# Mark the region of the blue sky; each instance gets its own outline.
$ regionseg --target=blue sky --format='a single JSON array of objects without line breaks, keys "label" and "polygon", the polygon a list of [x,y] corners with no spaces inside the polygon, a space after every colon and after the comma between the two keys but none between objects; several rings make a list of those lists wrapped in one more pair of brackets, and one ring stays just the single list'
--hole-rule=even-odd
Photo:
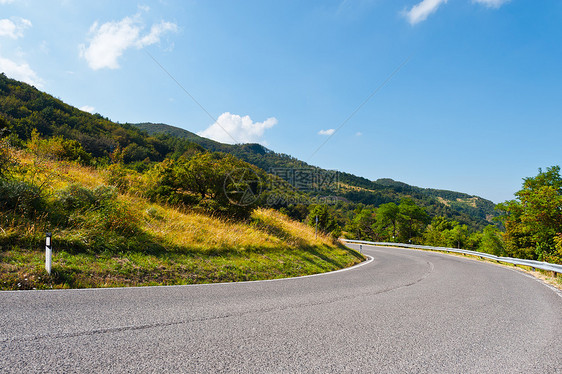
[{"label": "blue sky", "polygon": [[477,195],[499,202],[510,199],[521,186],[522,178],[536,175],[538,169],[560,164],[562,129],[562,1],[489,0],[196,1],[65,1],[0,0],[0,69],[10,77],[24,80],[82,110],[97,112],[119,122],[163,122],[226,142],[259,142],[276,151],[286,153],[323,168],[346,171],[372,179],[387,177],[418,186],[455,190]]}]

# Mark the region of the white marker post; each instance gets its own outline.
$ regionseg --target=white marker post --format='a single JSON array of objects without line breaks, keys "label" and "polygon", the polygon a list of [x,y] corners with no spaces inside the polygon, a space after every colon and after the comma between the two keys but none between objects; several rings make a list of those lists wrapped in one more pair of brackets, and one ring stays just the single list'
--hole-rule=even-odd
[{"label": "white marker post", "polygon": [[45,264],[45,268],[49,275],[51,274],[52,254],[51,233],[47,233],[46,236],[46,251]]},{"label": "white marker post", "polygon": [[318,225],[319,220],[318,216],[316,216],[315,221],[315,239],[317,239]]}]

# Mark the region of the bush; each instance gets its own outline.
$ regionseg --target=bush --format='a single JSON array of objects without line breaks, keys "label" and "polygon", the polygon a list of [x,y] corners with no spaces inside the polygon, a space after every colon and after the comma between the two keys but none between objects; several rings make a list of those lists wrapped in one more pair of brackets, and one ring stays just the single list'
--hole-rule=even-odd
[{"label": "bush", "polygon": [[75,161],[83,165],[91,165],[92,159],[92,155],[84,150],[78,141],[64,138],[59,136],[48,139],[40,139],[37,131],[32,131],[32,138],[28,143],[28,148],[35,154],[60,160]]},{"label": "bush", "polygon": [[140,218],[136,216],[126,203],[117,200],[117,191],[115,187],[105,186],[99,186],[93,189],[89,189],[78,185],[71,185],[58,192],[58,197],[54,204],[56,213],[52,218],[59,217],[59,223],[72,229],[75,235],[66,239],[66,246],[70,251],[83,250],[96,253],[107,251],[111,252],[127,250],[136,243],[141,231],[139,227],[140,223]]},{"label": "bush", "polygon": [[85,211],[85,210],[98,208],[112,200],[116,199],[117,195],[116,187],[104,186],[99,186],[92,190],[81,186],[82,185],[73,184],[58,192],[58,197],[57,201],[58,205],[68,212],[77,211]]},{"label": "bush", "polygon": [[43,209],[45,203],[41,191],[39,187],[33,185],[23,181],[4,179],[6,178],[0,178],[0,210],[12,210],[25,215],[29,215]]},{"label": "bush", "polygon": [[128,178],[128,174],[127,170],[120,164],[112,164],[107,169],[107,173],[105,177],[105,180],[109,185],[114,186],[120,191],[118,192],[125,193],[129,189],[130,185]]}]

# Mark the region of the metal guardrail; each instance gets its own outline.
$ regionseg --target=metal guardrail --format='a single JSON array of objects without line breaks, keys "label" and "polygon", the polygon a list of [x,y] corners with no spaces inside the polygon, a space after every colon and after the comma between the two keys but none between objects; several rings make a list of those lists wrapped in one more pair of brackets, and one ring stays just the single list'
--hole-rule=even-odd
[{"label": "metal guardrail", "polygon": [[375,242],[357,240],[341,239],[342,241],[352,243],[372,245],[387,246],[431,250],[436,251],[451,252],[481,257],[500,262],[509,263],[514,265],[527,266],[536,269],[541,269],[546,271],[550,271],[554,273],[562,273],[562,265],[545,262],[507,257],[501,257],[482,252],[451,248],[407,244],[401,243]]}]

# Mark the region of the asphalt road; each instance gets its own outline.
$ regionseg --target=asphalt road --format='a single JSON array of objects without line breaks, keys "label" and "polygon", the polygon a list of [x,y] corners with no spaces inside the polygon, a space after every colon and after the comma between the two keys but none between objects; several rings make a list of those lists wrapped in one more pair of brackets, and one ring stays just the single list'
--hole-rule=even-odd
[{"label": "asphalt road", "polygon": [[60,372],[117,373],[123,372],[186,373],[539,373],[562,373],[562,295],[534,279],[517,271],[490,264],[443,254],[393,248],[367,247],[362,248],[375,260],[347,271],[317,276],[275,281],[212,285],[118,289],[0,292],[0,373]]}]

